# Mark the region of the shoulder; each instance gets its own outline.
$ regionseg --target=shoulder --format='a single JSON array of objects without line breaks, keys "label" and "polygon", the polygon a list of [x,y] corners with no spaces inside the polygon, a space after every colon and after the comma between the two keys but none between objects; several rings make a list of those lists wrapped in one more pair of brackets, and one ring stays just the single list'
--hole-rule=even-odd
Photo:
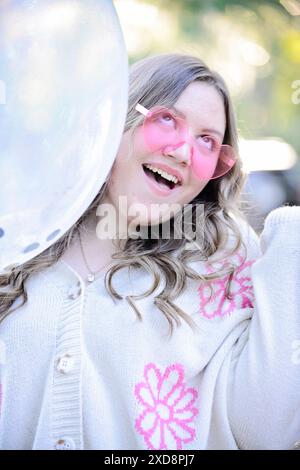
[{"label": "shoulder", "polygon": [[[188,266],[199,275],[201,275],[203,279],[189,279],[187,283],[187,291],[186,289],[187,303],[190,311],[197,311],[197,315],[208,320],[219,320],[232,315],[235,311],[244,312],[245,316],[249,315],[253,308],[254,296],[252,282],[252,266],[257,259],[261,257],[260,240],[258,235],[245,218],[230,214],[234,224],[224,218],[225,242],[207,261],[201,261],[193,260],[188,262]],[[239,238],[242,243],[235,251],[234,249]],[[227,287],[230,281],[230,298],[227,294]],[[235,223],[235,230],[232,228]],[[241,314],[238,319],[242,319]]]},{"label": "shoulder", "polygon": [[272,251],[274,259],[276,252],[276,258],[280,259],[282,263],[287,260],[286,256],[287,254],[298,257],[300,253],[299,251],[300,233],[300,206],[285,206],[272,210],[265,219],[263,230],[261,234],[260,240],[262,252],[264,256]]},{"label": "shoulder", "polygon": [[[187,262],[188,266],[200,274],[211,274],[212,270],[216,271],[232,265],[237,267],[246,262],[252,261],[253,262],[262,256],[260,237],[242,214],[239,216],[229,212],[229,218],[224,216],[221,210],[218,214],[219,219],[225,223],[218,227],[221,232],[218,235],[219,245],[213,254],[204,260],[199,248],[199,245],[194,242],[190,242],[186,243],[185,248],[194,254]],[[181,248],[174,253],[175,257],[180,255]],[[205,230],[203,234],[205,238]],[[199,258],[197,254],[199,252]]]},{"label": "shoulder", "polygon": [[284,207],[280,207],[270,212],[266,218],[264,223],[264,227],[262,232],[261,237],[262,250],[265,251],[267,246],[276,239],[278,242],[283,241],[293,241],[294,238],[299,244],[300,220],[300,206],[286,206]]},{"label": "shoulder", "polygon": [[265,222],[265,226],[284,223],[288,222],[289,223],[300,223],[300,206],[283,206],[285,207],[280,207],[271,211],[266,218]]},{"label": "shoulder", "polygon": [[232,262],[233,265],[241,264],[242,260],[246,261],[247,260],[255,260],[261,257],[262,253],[260,243],[260,237],[246,219],[246,215],[240,214],[238,215],[229,211],[229,218],[225,218],[224,214],[220,211],[218,215],[221,220],[223,220],[224,224],[222,228],[223,241],[212,256],[208,260],[210,264],[216,261],[226,260],[226,264]]}]

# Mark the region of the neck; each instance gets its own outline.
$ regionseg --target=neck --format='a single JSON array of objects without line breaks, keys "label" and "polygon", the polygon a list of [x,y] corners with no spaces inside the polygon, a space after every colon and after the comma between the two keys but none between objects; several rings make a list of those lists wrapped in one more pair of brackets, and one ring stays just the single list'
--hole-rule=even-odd
[{"label": "neck", "polygon": [[108,196],[104,196],[98,207],[86,222],[81,232],[81,238],[85,256],[92,271],[97,271],[112,261],[111,257],[114,253],[118,252],[125,243],[128,236],[128,225],[127,214],[124,214],[113,205]]}]

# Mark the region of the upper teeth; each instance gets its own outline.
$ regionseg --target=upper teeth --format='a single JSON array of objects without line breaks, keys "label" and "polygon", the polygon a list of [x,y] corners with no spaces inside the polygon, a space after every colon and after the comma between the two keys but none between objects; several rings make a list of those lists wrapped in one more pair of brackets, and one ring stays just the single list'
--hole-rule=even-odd
[{"label": "upper teeth", "polygon": [[158,168],[148,164],[145,165],[145,166],[152,171],[158,173],[166,179],[175,183],[176,185],[178,182],[178,181],[177,177],[166,172]]}]

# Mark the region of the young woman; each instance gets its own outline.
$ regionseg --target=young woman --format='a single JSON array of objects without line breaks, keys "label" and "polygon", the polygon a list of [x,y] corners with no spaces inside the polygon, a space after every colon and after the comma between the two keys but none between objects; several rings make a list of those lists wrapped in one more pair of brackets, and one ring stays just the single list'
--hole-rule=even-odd
[{"label": "young woman", "polygon": [[[0,449],[254,449],[291,448],[300,439],[299,398],[300,383],[297,350],[300,335],[299,288],[299,250],[296,241],[300,226],[299,208],[281,208],[268,217],[262,239],[262,246],[240,210],[240,196],[245,178],[238,153],[237,132],[231,99],[223,79],[196,57],[178,54],[162,54],[139,61],[131,67],[128,113],[124,132],[112,170],[90,207],[62,238],[43,253],[0,278],[0,335],[6,358],[1,370]],[[288,289],[281,290],[283,280]]]}]

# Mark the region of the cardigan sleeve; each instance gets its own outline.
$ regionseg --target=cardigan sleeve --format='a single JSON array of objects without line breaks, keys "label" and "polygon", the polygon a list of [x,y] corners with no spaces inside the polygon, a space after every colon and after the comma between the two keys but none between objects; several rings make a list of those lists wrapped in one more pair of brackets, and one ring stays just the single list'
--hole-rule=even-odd
[{"label": "cardigan sleeve", "polygon": [[300,439],[300,206],[278,208],[268,215],[260,239],[262,255],[251,267],[254,293],[253,315],[249,324],[246,340],[240,353],[232,358],[227,393],[228,415],[230,424],[240,449],[291,449],[296,441]]}]

